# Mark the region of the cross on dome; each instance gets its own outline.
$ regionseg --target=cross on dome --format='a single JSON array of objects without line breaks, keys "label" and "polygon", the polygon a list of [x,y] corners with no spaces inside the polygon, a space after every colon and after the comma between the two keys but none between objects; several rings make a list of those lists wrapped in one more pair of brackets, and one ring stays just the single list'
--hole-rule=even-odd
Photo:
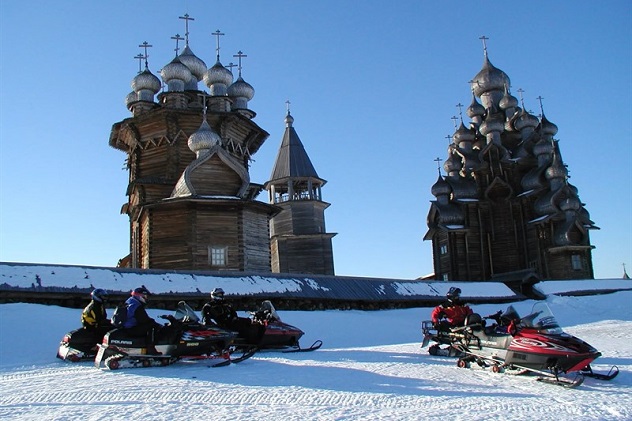
[{"label": "cross on dome", "polygon": [[226,35],[224,33],[220,32],[220,30],[219,29],[212,33],[212,35],[216,36],[216,53],[217,61],[219,61],[220,53],[220,36]]},{"label": "cross on dome", "polygon": [[185,20],[185,42],[187,47],[189,44],[189,30],[188,26],[189,22],[190,19],[192,21],[196,19],[190,17],[189,15],[185,13],[185,15],[178,18]]}]

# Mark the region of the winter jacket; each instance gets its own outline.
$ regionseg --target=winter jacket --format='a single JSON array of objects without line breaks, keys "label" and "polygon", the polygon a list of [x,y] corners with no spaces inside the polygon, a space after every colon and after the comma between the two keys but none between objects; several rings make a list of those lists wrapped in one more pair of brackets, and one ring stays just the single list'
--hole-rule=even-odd
[{"label": "winter jacket", "polygon": [[203,306],[201,313],[202,313],[202,320],[203,324],[210,324],[214,323],[221,327],[230,327],[233,322],[238,318],[236,311],[227,303],[220,301],[211,301]]},{"label": "winter jacket", "polygon": [[468,315],[473,313],[472,309],[467,305],[460,302],[454,302],[446,301],[446,302],[434,308],[431,314],[431,319],[433,323],[437,324],[441,318],[446,318],[451,326],[456,326],[464,324],[465,319]]},{"label": "winter jacket", "polygon": [[91,300],[89,304],[85,307],[81,315],[81,322],[84,328],[93,328],[95,329],[108,326],[110,325],[110,321],[107,318],[107,314],[102,302]]},{"label": "winter jacket", "polygon": [[123,326],[125,328],[130,328],[138,326],[145,326],[149,329],[158,323],[148,315],[145,309],[145,304],[135,297],[132,296],[126,300],[127,314],[127,318]]}]

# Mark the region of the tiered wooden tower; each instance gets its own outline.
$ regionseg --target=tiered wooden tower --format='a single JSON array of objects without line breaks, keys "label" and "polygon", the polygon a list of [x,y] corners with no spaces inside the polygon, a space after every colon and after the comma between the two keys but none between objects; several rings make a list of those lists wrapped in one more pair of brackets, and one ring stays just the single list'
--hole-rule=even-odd
[{"label": "tiered wooden tower", "polygon": [[269,201],[283,210],[271,220],[272,271],[285,273],[334,274],[332,239],[336,233],[326,233],[324,211],[330,204],[323,201],[321,188],[327,182],[319,177],[293,125],[294,119],[288,110],[285,120],[286,127],[270,180],[264,185],[269,194]]},{"label": "tiered wooden tower", "polygon": [[444,167],[447,176],[441,175],[432,187],[433,201],[427,218],[428,232],[423,239],[432,241],[435,278],[445,280],[491,280],[532,282],[539,279],[594,279],[589,229],[597,229],[579,198],[577,189],[568,182],[568,171],[562,160],[558,141],[553,138],[559,129],[545,117],[543,110],[539,119],[525,110],[524,101],[520,104],[509,92],[510,78],[490,63],[485,45],[484,65],[471,81],[472,101],[466,112],[471,119],[467,126],[462,121],[452,137]]}]

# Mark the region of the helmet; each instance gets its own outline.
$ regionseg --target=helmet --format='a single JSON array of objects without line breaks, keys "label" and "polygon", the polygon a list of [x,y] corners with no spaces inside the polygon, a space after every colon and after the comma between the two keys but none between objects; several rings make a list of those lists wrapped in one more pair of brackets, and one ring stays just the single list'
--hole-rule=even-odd
[{"label": "helmet", "polygon": [[223,300],[225,294],[223,289],[221,288],[216,288],[212,290],[211,294],[211,298],[215,300]]},{"label": "helmet", "polygon": [[136,288],[131,292],[131,296],[135,297],[141,301],[141,302],[146,303],[148,297],[151,293],[149,291],[145,286],[141,286],[141,287]]},{"label": "helmet", "polygon": [[458,300],[460,298],[461,290],[460,288],[451,287],[446,295],[446,296],[450,301],[454,300]]},{"label": "helmet", "polygon": [[96,301],[100,302],[104,302],[107,299],[108,293],[106,290],[99,288],[95,289],[91,292],[91,298]]}]

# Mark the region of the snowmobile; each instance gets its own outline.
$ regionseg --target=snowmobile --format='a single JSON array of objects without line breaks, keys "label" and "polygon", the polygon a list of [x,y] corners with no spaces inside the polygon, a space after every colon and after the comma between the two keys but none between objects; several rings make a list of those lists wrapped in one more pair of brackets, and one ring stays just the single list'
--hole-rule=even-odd
[{"label": "snowmobile", "polygon": [[257,349],[253,347],[243,347],[238,350],[231,347],[236,336],[235,332],[228,331],[215,326],[208,326],[201,324],[196,314],[184,301],[179,301],[174,315],[159,316],[169,322],[155,333],[154,341],[155,353],[151,349],[151,345],[146,337],[131,337],[125,329],[116,329],[109,332],[103,337],[102,343],[98,345],[98,352],[95,358],[95,366],[99,368],[104,367],[111,370],[122,368],[161,366],[169,365],[181,360],[218,360],[209,366],[216,367],[242,362],[256,353]]},{"label": "snowmobile", "polygon": [[[505,312],[483,317],[476,313],[469,315],[462,326],[452,328],[446,333],[432,332],[428,321],[421,324],[424,331],[424,346],[434,337],[451,347],[458,353],[457,365],[462,368],[468,368],[472,362],[483,368],[489,367],[493,372],[506,372],[512,374],[520,374],[533,373],[539,375],[537,380],[567,387],[576,387],[582,383],[585,376],[603,380],[612,380],[619,372],[618,367],[613,366],[607,374],[594,373],[589,364],[601,355],[595,348],[578,338],[564,332],[546,303],[539,302],[534,304],[531,314],[521,318],[511,305]],[[487,326],[486,320],[494,320],[491,325]],[[564,376],[574,372],[574,377]]]},{"label": "snowmobile", "polygon": [[[300,348],[299,339],[305,334],[302,330],[289,324],[282,322],[273,305],[269,300],[265,300],[256,311],[250,313],[251,323],[256,326],[263,326],[263,332],[257,344],[259,349],[270,350],[279,350],[286,353],[291,352],[309,352],[319,349],[322,345],[322,340],[315,341],[309,348]],[[247,339],[242,337],[237,339],[236,343],[241,343],[248,344]]]},{"label": "snowmobile", "polygon": [[[88,329],[82,327],[71,331],[65,334],[60,343],[56,357],[66,361],[75,362],[94,359],[98,351],[98,344],[101,342],[104,335],[109,330],[103,329],[96,330]],[[113,325],[110,330],[114,329]]]}]

